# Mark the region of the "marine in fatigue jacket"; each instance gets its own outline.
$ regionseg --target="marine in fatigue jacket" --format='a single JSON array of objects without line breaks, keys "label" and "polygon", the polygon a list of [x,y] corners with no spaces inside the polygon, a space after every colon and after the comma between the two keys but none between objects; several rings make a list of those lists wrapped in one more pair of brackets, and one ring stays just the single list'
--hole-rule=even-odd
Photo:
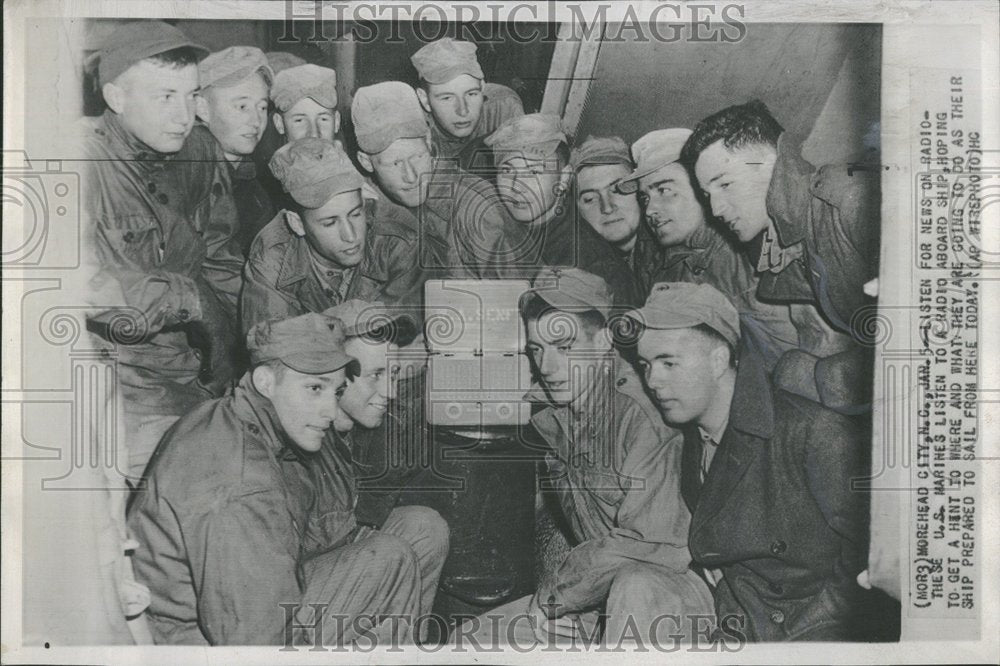
[{"label": "marine in fatigue jacket", "polygon": [[120,282],[128,308],[111,310],[91,318],[111,331],[118,344],[119,379],[126,411],[137,414],[180,415],[212,396],[196,381],[201,366],[200,353],[190,346],[184,326],[203,317],[197,281],[204,281],[235,318],[243,259],[233,239],[238,227],[228,168],[215,140],[197,132],[190,135],[184,145],[185,162],[156,152],[128,133],[113,112],[107,110],[102,116],[81,120],[87,251],[93,252],[102,277],[109,276]]},{"label": "marine in fatigue jacket", "polygon": [[310,312],[320,312],[350,299],[381,301],[389,305],[419,306],[422,295],[423,277],[415,231],[382,215],[382,206],[392,206],[384,200],[375,201],[370,209],[364,257],[358,266],[340,270],[327,269],[323,280],[317,273],[307,240],[294,234],[288,226],[283,212],[278,214],[261,232],[254,241],[245,267],[245,284],[241,298],[241,321],[245,332],[255,324],[273,318],[286,318]]},{"label": "marine in fatigue jacket", "polygon": [[552,449],[545,457],[562,507],[579,543],[567,556],[547,586],[535,596],[558,603],[567,611],[587,610],[605,601],[618,569],[630,563],[651,563],[682,573],[688,570],[691,558],[687,545],[690,514],[681,495],[680,481],[683,440],[681,433],[665,425],[632,367],[614,353],[578,407],[548,404],[544,389],[536,385],[524,399],[546,405],[531,418],[532,425]]},{"label": "marine in fatigue jacket", "polygon": [[128,527],[140,545],[134,556],[135,575],[150,589],[152,600],[147,612],[154,639],[158,644],[237,645],[283,644],[286,616],[279,604],[300,602],[305,586],[302,566],[309,558],[349,542],[356,523],[353,512],[356,499],[353,464],[348,446],[330,430],[319,452],[307,455],[286,439],[271,403],[255,389],[247,372],[231,396],[204,403],[175,424],[158,447],[148,467],[148,486],[138,494],[128,512]]}]

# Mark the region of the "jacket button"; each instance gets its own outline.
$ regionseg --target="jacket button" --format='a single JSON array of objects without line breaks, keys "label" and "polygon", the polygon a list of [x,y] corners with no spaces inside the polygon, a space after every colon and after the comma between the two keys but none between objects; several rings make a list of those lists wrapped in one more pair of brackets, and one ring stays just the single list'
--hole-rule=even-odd
[{"label": "jacket button", "polygon": [[131,231],[127,231],[123,236],[123,240],[126,242],[131,243],[134,239],[134,233]]},{"label": "jacket button", "polygon": [[700,275],[704,272],[705,268],[698,266],[700,267],[695,267],[692,272],[696,275]]},{"label": "jacket button", "polygon": [[770,548],[771,553],[775,555],[780,555],[787,550],[787,544],[781,540],[777,540],[771,543]]},{"label": "jacket button", "polygon": [[769,587],[770,587],[771,591],[778,595],[783,594],[784,590],[783,586],[778,583],[770,583]]},{"label": "jacket button", "polygon": [[177,315],[180,320],[185,321],[190,317],[190,312],[186,309],[183,308],[178,311]]},{"label": "jacket button", "polygon": [[777,610],[771,612],[769,616],[772,622],[776,624],[780,624],[784,622],[785,617],[782,611]]},{"label": "jacket button", "polygon": [[166,194],[162,193],[161,193],[157,196],[157,200],[162,204],[167,204],[169,200]]},{"label": "jacket button", "polygon": [[255,424],[249,424],[248,429],[252,434],[257,435],[259,434],[259,427]]},{"label": "jacket button", "polygon": [[223,187],[221,183],[215,182],[212,187],[212,194],[217,197],[221,196],[223,192]]},{"label": "jacket button", "polygon": [[620,387],[624,385],[627,381],[627,378],[622,377],[624,378],[619,378],[616,383],[617,386]]},{"label": "jacket button", "polygon": [[150,193],[155,193],[157,188],[156,184],[154,182],[150,182],[149,184],[148,182],[147,188]]}]

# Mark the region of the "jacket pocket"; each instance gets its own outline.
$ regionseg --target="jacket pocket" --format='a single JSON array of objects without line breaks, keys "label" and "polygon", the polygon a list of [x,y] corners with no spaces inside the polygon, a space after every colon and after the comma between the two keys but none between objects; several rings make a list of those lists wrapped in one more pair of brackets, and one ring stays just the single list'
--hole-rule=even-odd
[{"label": "jacket pocket", "polygon": [[147,216],[125,216],[115,218],[105,233],[109,244],[115,253],[133,262],[145,265],[156,264],[160,263],[162,238],[158,223],[155,218]]}]

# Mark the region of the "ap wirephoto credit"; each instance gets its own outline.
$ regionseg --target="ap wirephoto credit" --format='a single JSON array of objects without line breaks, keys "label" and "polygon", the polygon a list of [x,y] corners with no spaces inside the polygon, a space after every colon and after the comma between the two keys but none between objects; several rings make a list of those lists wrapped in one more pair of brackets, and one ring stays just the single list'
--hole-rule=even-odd
[{"label": "ap wirephoto credit", "polygon": [[2,663],[507,663],[858,664],[1000,662],[998,531],[1000,487],[1000,6],[988,1],[443,2],[23,0],[5,3],[3,103]]}]

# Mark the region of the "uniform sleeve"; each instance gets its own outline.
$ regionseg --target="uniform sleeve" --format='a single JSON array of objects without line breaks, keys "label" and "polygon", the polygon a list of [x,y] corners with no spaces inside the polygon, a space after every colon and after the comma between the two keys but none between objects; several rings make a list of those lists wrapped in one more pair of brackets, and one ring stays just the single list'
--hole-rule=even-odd
[{"label": "uniform sleeve", "polygon": [[838,566],[851,580],[866,567],[867,551],[868,492],[851,486],[855,481],[868,475],[868,439],[863,432],[864,428],[852,418],[825,409],[814,422],[812,431],[806,442],[804,465],[808,487],[830,528],[842,538],[843,546]]},{"label": "uniform sleeve", "polygon": [[305,313],[298,302],[275,288],[279,267],[268,257],[258,239],[251,248],[249,259],[244,269],[244,279],[240,299],[240,317],[244,336],[256,323],[274,318],[287,318]]},{"label": "uniform sleeve", "polygon": [[[150,334],[158,332],[164,327],[183,324],[201,318],[200,296],[194,280],[186,275],[163,270],[140,271],[129,267],[134,264],[121,252],[121,243],[116,240],[117,231],[101,224],[99,219],[92,218],[92,231],[88,249],[99,269],[91,282],[105,282],[110,276],[120,285],[125,304],[130,310],[128,318],[133,319],[140,325],[145,324],[145,333]],[[92,317],[97,321],[111,325],[122,313],[121,309],[117,309]],[[96,304],[98,311],[103,304]]]},{"label": "uniform sleeve", "polygon": [[203,232],[206,248],[206,257],[202,265],[202,275],[235,319],[241,286],[244,258],[238,243],[237,232],[239,222],[228,166],[224,162],[215,164],[211,177],[212,186],[207,205],[198,212],[206,218],[196,223]]},{"label": "uniform sleeve", "polygon": [[585,541],[570,552],[546,589],[540,589],[538,597],[542,602],[552,600],[560,605],[559,613],[583,610],[603,602],[607,597],[615,577],[624,564],[649,563],[680,573],[688,569],[691,559],[687,544],[690,516],[680,493],[680,467],[682,447],[679,433],[656,425],[640,408],[630,411],[617,429],[618,445],[628,449],[620,475],[623,484],[627,484],[625,497],[618,511],[617,526],[606,536]]},{"label": "uniform sleeve", "polygon": [[496,279],[504,276],[504,265],[515,260],[515,251],[509,242],[505,233],[506,223],[506,215],[502,209],[503,204],[492,192],[482,190],[489,185],[482,181],[462,192],[455,209],[454,232],[461,264],[469,269],[477,279]]},{"label": "uniform sleeve", "polygon": [[387,240],[385,250],[386,272],[388,278],[383,290],[383,300],[388,304],[396,304],[418,308],[421,304],[425,276],[419,255],[418,244],[396,236],[390,236]]},{"label": "uniform sleeve", "polygon": [[303,596],[296,574],[297,554],[291,551],[298,542],[285,510],[283,497],[273,489],[225,500],[220,506],[191,518],[183,528],[197,601],[199,625],[212,645],[243,645],[282,644],[287,620],[291,618],[280,604],[298,604]]}]

